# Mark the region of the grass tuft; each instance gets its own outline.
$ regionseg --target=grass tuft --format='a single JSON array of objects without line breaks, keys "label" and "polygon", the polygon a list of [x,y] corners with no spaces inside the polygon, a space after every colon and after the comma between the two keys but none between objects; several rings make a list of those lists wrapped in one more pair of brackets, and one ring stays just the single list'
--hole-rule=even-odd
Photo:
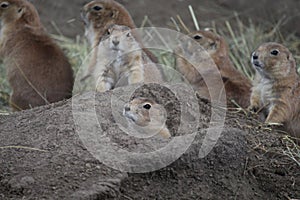
[{"label": "grass tuft", "polygon": [[[225,28],[219,29],[215,26],[214,28],[220,35],[224,36],[227,41],[229,45],[230,51],[230,57],[234,64],[236,68],[245,74],[248,78],[253,79],[255,72],[251,66],[250,59],[251,53],[261,44],[267,42],[277,42],[282,44],[289,48],[295,57],[299,70],[300,57],[296,55],[300,55],[300,42],[295,33],[291,33],[285,36],[283,36],[281,32],[282,20],[281,20],[276,24],[272,25],[262,24],[254,24],[250,18],[247,23],[243,22],[239,17],[237,13],[235,13],[235,22],[225,21]],[[233,28],[233,23],[234,25],[235,28]]]},{"label": "grass tuft", "polygon": [[[300,167],[300,146],[296,144],[297,139],[296,138],[292,139],[291,137],[287,136],[283,139],[283,141],[286,146],[287,147],[283,150],[283,154],[290,158],[293,161]],[[298,141],[299,142],[300,142],[299,138]]]}]

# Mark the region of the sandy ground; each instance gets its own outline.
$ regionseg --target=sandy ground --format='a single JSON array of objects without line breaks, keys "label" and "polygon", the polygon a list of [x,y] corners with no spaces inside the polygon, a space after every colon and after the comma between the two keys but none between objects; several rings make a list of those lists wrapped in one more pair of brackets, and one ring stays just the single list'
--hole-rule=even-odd
[{"label": "sandy ground", "polygon": [[[108,142],[124,150],[141,154],[154,151],[169,145],[171,141],[159,138],[149,139],[137,139],[126,134],[121,130],[114,112],[121,112],[119,105],[111,105],[113,95],[124,94],[125,90],[120,89],[113,93],[97,94],[94,102],[92,93],[76,97],[75,106],[69,101],[18,113],[5,117],[0,118],[0,199],[169,199],[284,199],[300,197],[300,167],[288,157],[283,155],[282,150],[286,149],[286,143],[282,140],[283,136],[261,125],[254,119],[242,113],[227,113],[226,122],[221,136],[212,150],[205,158],[200,158],[199,153],[209,126],[211,106],[205,102],[196,99],[196,104],[192,103],[191,95],[184,95],[183,102],[191,102],[187,105],[192,108],[187,118],[193,121],[197,120],[197,134],[187,150],[182,156],[170,165],[154,172],[142,173],[134,173],[147,166],[143,160],[131,160],[130,174],[124,171],[114,170],[104,160],[105,165],[96,159],[87,142],[91,142],[95,145],[99,145],[101,156],[110,150],[105,148]],[[167,111],[170,115],[167,123],[174,137],[183,135],[187,136],[188,128],[181,134],[178,131],[178,117],[183,115],[179,112],[173,110],[183,105],[165,88],[153,85],[137,91],[131,96],[150,96],[154,94],[161,103],[165,102]],[[93,136],[94,126],[90,126],[90,130],[84,139],[80,132],[85,127],[79,125],[76,116],[84,116],[86,111],[95,107],[102,131]],[[155,166],[165,162],[165,158],[149,162]],[[177,152],[180,145],[168,153]],[[100,139],[104,136],[108,138],[107,142]],[[200,114],[198,118],[193,117],[196,113]],[[194,110],[195,105],[200,110]],[[88,126],[91,120],[86,120]]]},{"label": "sandy ground", "polygon": [[[227,113],[226,122],[222,134],[213,150],[204,158],[199,158],[198,154],[209,126],[211,110],[211,105],[197,98],[197,109],[193,109],[188,112],[187,119],[193,120],[197,125],[196,136],[189,148],[182,156],[170,165],[154,172],[144,173],[128,173],[121,170],[115,170],[96,159],[78,133],[79,129],[73,114],[72,100],[13,114],[9,116],[0,116],[0,199],[101,199],[242,199],[300,199],[300,166],[283,153],[291,144],[284,140],[284,136],[262,125],[254,118],[243,113]],[[192,30],[193,28],[187,6],[191,4],[195,10],[202,27],[210,26],[213,21],[221,24],[226,20],[234,20],[234,10],[238,11],[242,19],[246,20],[250,17],[259,24],[273,24],[283,17],[287,20],[283,30],[290,32],[295,31],[300,33],[299,18],[300,1],[296,0],[277,1],[265,0],[256,1],[218,0],[214,1],[206,0],[174,0],[170,1],[146,0],[120,0],[130,11],[138,26],[142,23],[144,16],[148,15],[155,26],[171,27],[170,18],[179,14]],[[104,134],[117,145],[128,151],[143,153],[155,150],[164,146],[171,141],[151,140],[139,140],[128,136],[119,128],[111,106],[112,92],[96,95],[96,103],[90,101],[89,94],[76,97],[78,103],[76,108],[79,114],[90,109],[96,104],[97,116]],[[76,0],[52,1],[48,0],[33,0],[48,30],[54,33],[58,33],[53,24],[66,36],[74,37],[83,33],[83,27],[79,18],[80,9],[86,1]],[[133,96],[143,96],[156,97],[159,102],[163,104],[167,110],[168,116],[167,125],[175,137],[188,134],[178,131],[181,113],[179,109],[182,105],[169,90],[156,86],[150,86],[137,91]],[[189,95],[183,95],[185,102],[192,102]],[[118,95],[124,93],[123,89],[117,91]],[[194,118],[195,112],[199,114],[198,118]]]}]

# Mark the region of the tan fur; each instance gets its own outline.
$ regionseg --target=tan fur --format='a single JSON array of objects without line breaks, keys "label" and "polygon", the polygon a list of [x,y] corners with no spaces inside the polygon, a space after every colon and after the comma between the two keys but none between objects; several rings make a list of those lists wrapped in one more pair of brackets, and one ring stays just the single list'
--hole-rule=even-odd
[{"label": "tan fur", "polygon": [[[165,124],[166,114],[164,111],[162,106],[151,100],[144,98],[135,98],[129,103],[124,106],[124,109],[123,114],[127,119],[130,123],[134,124],[137,126],[142,127],[146,127],[147,131],[151,134],[154,132],[158,131],[158,135],[159,134],[165,138],[169,138],[172,136],[171,135],[168,129]],[[148,110],[146,106],[150,106]]]},{"label": "tan fur", "polygon": [[[229,51],[228,46],[224,38],[210,31],[197,31],[188,35],[201,45],[208,53],[213,60],[221,74],[225,87],[226,95],[228,100],[228,104],[232,105],[230,100],[234,100],[242,107],[247,108],[250,103],[249,101],[250,97],[251,81],[235,68],[230,60],[229,55]],[[210,99],[208,89],[202,77],[195,68],[182,57],[176,57],[176,64],[178,71],[182,73],[187,80],[202,97]],[[178,54],[182,54],[183,51],[188,54],[193,55],[197,49],[192,49],[196,46],[191,43],[187,44],[183,42],[178,48],[175,53]],[[204,71],[203,76],[206,76],[212,79],[216,78],[215,72],[212,71],[209,66],[210,64],[204,59],[208,59],[203,57],[203,63],[199,63],[199,65]]]},{"label": "tan fur", "polygon": [[97,53],[98,51],[97,61],[95,69],[93,72],[94,79],[98,82],[96,89],[99,92],[103,92],[122,86],[139,83],[162,82],[162,75],[158,69],[145,54],[141,49],[139,43],[132,34],[130,27],[116,25],[112,25],[108,30],[107,36],[103,37],[98,47]]},{"label": "tan fur", "polygon": [[[33,5],[25,0],[0,0],[0,17],[2,22],[0,40],[0,53],[7,71],[7,75],[12,91],[10,102],[13,107],[18,110],[39,106],[58,101],[71,97],[73,85],[73,72],[67,59],[61,50],[46,33],[41,23],[37,12]],[[2,8],[4,4],[8,4],[7,8]]]},{"label": "tan fur", "polygon": [[250,109],[256,111],[261,110],[261,113],[265,119],[265,123],[275,123],[284,124],[288,132],[293,136],[300,137],[300,79],[296,67],[296,63],[291,53],[287,48],[280,44],[274,43],[264,43],[252,54],[252,63],[257,73],[253,85],[251,97],[251,104]]}]

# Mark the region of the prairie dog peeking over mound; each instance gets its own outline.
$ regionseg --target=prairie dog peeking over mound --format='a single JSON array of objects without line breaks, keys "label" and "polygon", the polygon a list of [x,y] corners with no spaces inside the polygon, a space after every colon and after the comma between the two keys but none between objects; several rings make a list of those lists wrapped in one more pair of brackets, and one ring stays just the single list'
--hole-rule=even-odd
[{"label": "prairie dog peeking over mound", "polygon": [[126,118],[129,123],[130,126],[140,133],[143,134],[143,133],[150,136],[158,134],[164,137],[164,138],[168,138],[172,137],[165,123],[167,116],[166,117],[166,112],[163,106],[149,99],[145,98],[135,98],[129,103],[124,106],[123,114]]},{"label": "prairie dog peeking over mound", "polygon": [[161,72],[157,67],[146,55],[141,48],[139,43],[132,34],[130,27],[115,25],[109,27],[106,35],[102,39],[98,47],[98,53],[96,65],[92,75],[97,83],[96,86],[96,90],[99,92],[103,92],[122,86],[139,83],[143,83],[145,82],[150,83],[161,82],[163,79]]},{"label": "prairie dog peeking over mound", "polygon": [[62,51],[46,33],[41,23],[37,12],[33,5],[26,0],[0,0],[0,16],[1,22],[0,49],[0,53],[7,71],[8,81],[12,89],[12,93],[10,99],[11,106],[16,110],[21,110],[39,106],[63,100],[71,97],[73,85],[73,72],[68,60]]},{"label": "prairie dog peeking over mound", "polygon": [[[211,31],[204,31],[200,30],[189,34],[189,38],[190,37],[204,48],[213,60],[219,71],[221,76],[224,83],[226,94],[228,100],[228,104],[231,105],[231,100],[235,100],[241,107],[247,108],[250,104],[249,100],[251,92],[251,81],[240,72],[236,69],[230,60],[229,55],[229,51],[228,46],[224,38],[216,34]],[[213,68],[207,60],[207,58],[197,58],[201,60],[201,63],[199,63],[199,67],[204,70],[204,72],[201,77],[199,73],[188,61],[183,58],[178,56],[176,59],[176,67],[180,73],[182,73],[186,79],[200,95],[205,98],[210,99],[208,89],[202,77],[203,76],[206,76],[212,79],[216,78],[217,72],[210,70]],[[179,46],[175,53],[180,55],[184,52],[192,56],[196,56],[196,52],[195,45],[188,43],[186,45],[183,41]]]},{"label": "prairie dog peeking over mound", "polygon": [[296,63],[290,51],[282,45],[277,43],[264,43],[252,54],[251,62],[256,71],[256,76],[253,85],[251,97],[251,106],[248,108],[255,111],[261,111],[266,123],[276,123],[283,124],[289,133],[293,136],[300,137],[300,79],[297,70]]}]

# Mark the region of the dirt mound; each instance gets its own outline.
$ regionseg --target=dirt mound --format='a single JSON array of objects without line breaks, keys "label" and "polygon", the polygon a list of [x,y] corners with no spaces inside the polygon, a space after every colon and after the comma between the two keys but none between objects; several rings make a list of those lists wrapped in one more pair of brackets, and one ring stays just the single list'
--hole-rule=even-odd
[{"label": "dirt mound", "polygon": [[[91,101],[94,94],[90,93],[74,97],[77,103],[74,108],[71,101],[63,102],[52,105],[18,113],[5,117],[0,118],[0,199],[7,199],[284,199],[300,197],[300,179],[299,166],[281,153],[285,146],[281,135],[258,124],[255,120],[250,120],[245,114],[232,114],[228,113],[224,130],[214,149],[204,158],[199,158],[199,151],[208,127],[211,110],[210,105],[200,100],[194,105],[190,96],[186,95],[186,101],[191,103],[187,118],[196,120],[199,127],[195,140],[183,156],[167,167],[153,172],[137,174],[121,172],[114,170],[98,161],[92,151],[85,144],[85,139],[89,139],[97,145],[106,145],[100,141],[104,136],[108,136],[110,140],[119,145],[124,149],[136,152],[152,151],[160,148],[170,141],[162,141],[158,138],[150,139],[135,139],[126,135],[119,127],[113,113],[111,103],[115,94],[121,101],[125,98],[117,94],[126,94],[123,89],[96,95],[96,101]],[[149,87],[139,90],[134,95],[144,95],[156,96],[158,101],[166,105],[168,112],[172,116],[168,118],[168,126],[177,130],[178,115],[185,115],[172,109],[182,106],[179,101],[175,100],[170,92],[154,85],[151,90],[153,94],[148,94]],[[91,108],[96,108],[97,114],[103,133],[96,135],[97,138],[83,138],[78,132],[79,128],[75,118]],[[201,113],[199,119],[194,116],[199,111],[193,109],[198,106]],[[113,108],[122,108],[117,103]],[[140,167],[132,165],[133,169]],[[95,130],[91,127],[91,133]],[[91,121],[86,121],[87,125]],[[103,150],[108,152],[108,148]]]},{"label": "dirt mound", "polygon": [[103,198],[110,197],[116,197],[121,180],[125,174],[108,168],[93,158],[83,145],[78,136],[75,132],[70,103],[63,102],[58,104],[16,114],[0,119],[0,132],[1,138],[0,147],[0,199],[77,199],[95,197]]}]

